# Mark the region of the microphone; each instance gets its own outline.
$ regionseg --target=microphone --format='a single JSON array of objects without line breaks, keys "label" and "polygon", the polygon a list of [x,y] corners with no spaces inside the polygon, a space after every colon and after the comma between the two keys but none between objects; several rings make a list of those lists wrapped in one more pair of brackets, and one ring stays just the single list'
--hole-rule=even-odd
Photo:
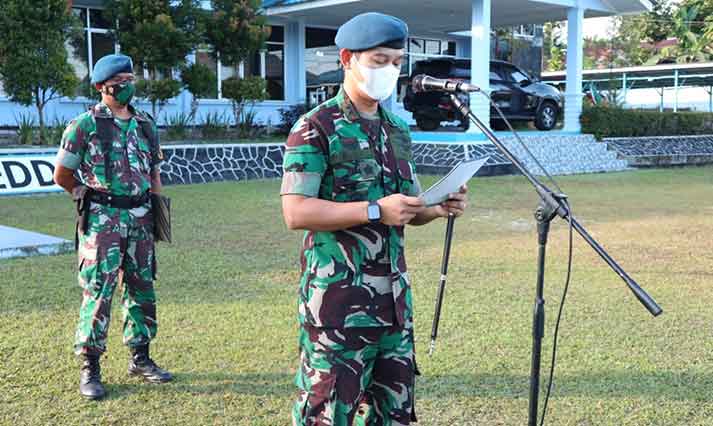
[{"label": "microphone", "polygon": [[478,86],[462,81],[446,79],[439,79],[423,74],[421,74],[414,77],[412,81],[412,90],[416,93],[431,91],[460,92],[477,92],[481,90]]}]

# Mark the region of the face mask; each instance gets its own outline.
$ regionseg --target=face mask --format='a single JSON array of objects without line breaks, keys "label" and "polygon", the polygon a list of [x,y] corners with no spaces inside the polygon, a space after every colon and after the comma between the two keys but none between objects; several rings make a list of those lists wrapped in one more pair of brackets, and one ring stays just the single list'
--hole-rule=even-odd
[{"label": "face mask", "polygon": [[106,89],[106,93],[110,95],[116,99],[116,101],[122,105],[126,105],[130,102],[133,97],[135,93],[135,84],[132,82],[125,82],[109,86]]},{"label": "face mask", "polygon": [[355,56],[352,56],[352,63],[356,64],[364,80],[357,83],[360,90],[376,101],[382,101],[388,98],[392,95],[397,83],[401,71],[400,67],[396,67],[390,64],[380,68],[370,68],[359,63]]}]

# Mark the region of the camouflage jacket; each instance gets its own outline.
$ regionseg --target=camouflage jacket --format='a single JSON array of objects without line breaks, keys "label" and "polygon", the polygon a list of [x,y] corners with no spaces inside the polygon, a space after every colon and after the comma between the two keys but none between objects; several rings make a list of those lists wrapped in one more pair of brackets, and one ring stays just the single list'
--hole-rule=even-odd
[{"label": "camouflage jacket", "polygon": [[114,136],[110,158],[112,165],[111,181],[107,182],[104,167],[105,152],[97,134],[97,127],[95,117],[112,117],[112,112],[105,104],[99,103],[90,110],[80,115],[70,122],[63,134],[57,160],[59,164],[69,169],[76,170],[79,178],[83,184],[95,190],[122,196],[134,196],[143,194],[151,188],[151,171],[159,165],[163,158],[159,148],[156,155],[152,155],[150,142],[141,130],[141,121],[151,121],[154,134],[158,135],[157,127],[149,115],[129,107],[134,116],[129,120],[114,119]]},{"label": "camouflage jacket", "polygon": [[[418,195],[420,189],[412,157],[410,133],[407,124],[390,112],[380,108],[381,125],[378,137],[368,130],[368,121],[362,119],[342,88],[338,95],[312,110],[295,124],[287,140],[281,194],[297,194],[337,202],[376,200],[395,193]],[[322,327],[379,327],[412,321],[412,296],[404,253],[404,226],[391,227],[381,224],[366,224],[335,232],[305,232],[301,256],[302,271],[299,310],[301,323]]]}]

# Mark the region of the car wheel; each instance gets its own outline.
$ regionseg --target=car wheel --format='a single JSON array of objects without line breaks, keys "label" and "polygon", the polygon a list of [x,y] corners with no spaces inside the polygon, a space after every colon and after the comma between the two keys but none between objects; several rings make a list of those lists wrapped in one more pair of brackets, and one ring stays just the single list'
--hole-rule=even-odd
[{"label": "car wheel", "polygon": [[421,130],[426,131],[432,131],[438,129],[440,126],[440,122],[434,119],[426,118],[417,118],[416,121],[417,125]]},{"label": "car wheel", "polygon": [[559,114],[558,108],[556,104],[550,101],[544,101],[537,111],[535,118],[535,125],[538,130],[548,131],[554,128],[557,122],[558,112]]}]

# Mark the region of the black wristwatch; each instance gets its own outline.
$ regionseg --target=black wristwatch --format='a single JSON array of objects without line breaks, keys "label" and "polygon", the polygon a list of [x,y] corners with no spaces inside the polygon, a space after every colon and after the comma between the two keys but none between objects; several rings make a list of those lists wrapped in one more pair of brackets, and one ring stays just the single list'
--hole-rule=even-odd
[{"label": "black wristwatch", "polygon": [[368,219],[370,223],[379,223],[381,220],[381,212],[379,204],[375,201],[370,201],[367,210],[368,215]]}]

